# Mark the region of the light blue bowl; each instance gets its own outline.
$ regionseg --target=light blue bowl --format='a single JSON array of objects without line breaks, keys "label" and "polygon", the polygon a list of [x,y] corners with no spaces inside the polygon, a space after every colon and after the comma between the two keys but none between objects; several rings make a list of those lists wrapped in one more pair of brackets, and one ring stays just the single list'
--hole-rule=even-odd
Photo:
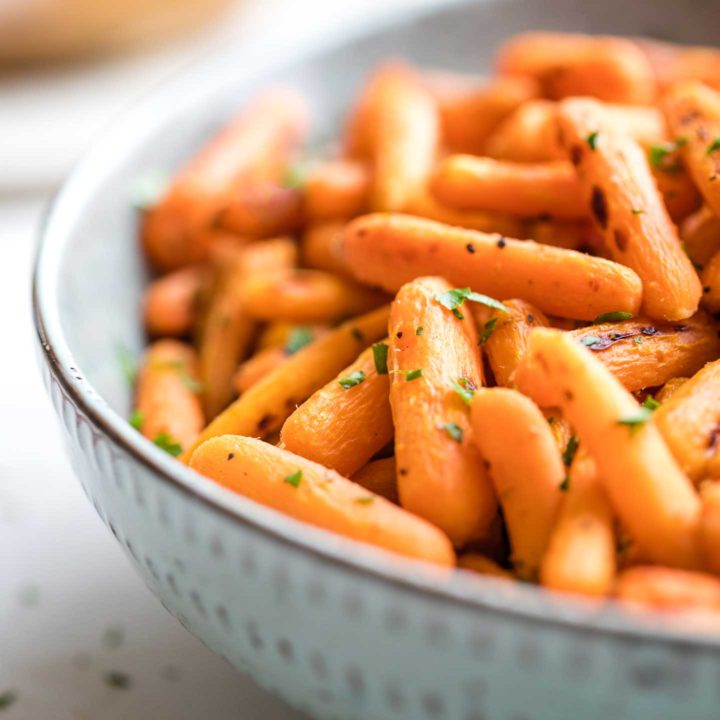
[{"label": "light blue bowl", "polygon": [[185,468],[135,433],[126,422],[131,397],[115,355],[118,342],[138,354],[144,341],[138,308],[146,275],[136,240],[136,216],[128,201],[131,186],[149,170],[175,168],[257,88],[275,79],[291,82],[307,94],[318,110],[319,135],[329,136],[364,75],[383,57],[403,55],[428,66],[482,71],[500,40],[513,33],[532,28],[647,34],[693,42],[716,42],[717,0],[682,2],[676,0],[580,2],[573,0],[510,0],[458,3],[353,37],[336,38],[272,62],[255,54],[229,53],[173,82],[117,123],[68,180],[48,215],[37,260],[34,302],[43,377],[63,426],[71,459],[91,503],[132,559],[150,588],[181,623],[234,665],[315,718],[444,718],[462,720],[640,720],[707,720],[720,718],[720,646],[718,639],[673,626],[652,615],[632,616],[608,604],[597,606],[549,595],[531,587],[454,572],[444,573],[305,526],[229,492]]}]

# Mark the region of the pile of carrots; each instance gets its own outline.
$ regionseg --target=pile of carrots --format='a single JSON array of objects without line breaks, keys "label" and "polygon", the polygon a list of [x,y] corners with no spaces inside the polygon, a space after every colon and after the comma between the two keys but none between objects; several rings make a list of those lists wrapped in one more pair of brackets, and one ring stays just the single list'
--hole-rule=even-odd
[{"label": "pile of carrots", "polygon": [[309,113],[304,99],[290,89],[276,86],[261,93],[175,175],[164,193],[142,216],[141,246],[156,275],[144,298],[144,320],[151,340],[139,372],[132,423],[150,440],[225,487],[315,526],[412,558],[591,597],[610,597],[669,610],[720,611],[720,342],[716,314],[720,309],[720,51],[612,37],[530,33],[507,40],[496,57],[494,77],[485,79],[388,63],[375,70],[348,115],[336,151],[313,154],[308,148]]}]

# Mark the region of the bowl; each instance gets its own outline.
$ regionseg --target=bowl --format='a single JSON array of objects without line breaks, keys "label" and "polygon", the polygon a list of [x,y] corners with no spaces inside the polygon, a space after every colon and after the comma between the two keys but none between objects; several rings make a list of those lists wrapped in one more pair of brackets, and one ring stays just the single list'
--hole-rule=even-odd
[{"label": "bowl", "polygon": [[34,307],[43,376],[61,423],[73,466],[90,501],[158,599],[191,632],[244,673],[314,718],[505,720],[683,718],[687,720],[718,718],[720,647],[719,636],[698,632],[650,613],[630,613],[607,603],[595,604],[553,595],[531,586],[436,569],[311,528],[233,494],[183,466],[137,434],[126,421],[132,396],[117,355],[118,347],[137,355],[144,344],[139,309],[146,272],[136,240],[137,217],[128,200],[134,182],[155,169],[173,170],[259,87],[278,79],[298,86],[317,107],[318,138],[329,137],[366,72],[387,55],[403,55],[426,66],[482,71],[504,36],[532,28],[645,35],[710,44],[715,40],[715,0],[581,3],[574,0],[488,0],[479,3],[455,2],[391,20],[381,27],[357,28],[281,51],[230,51],[174,80],[116,123],[71,176],[49,210],[38,253],[34,284]]}]

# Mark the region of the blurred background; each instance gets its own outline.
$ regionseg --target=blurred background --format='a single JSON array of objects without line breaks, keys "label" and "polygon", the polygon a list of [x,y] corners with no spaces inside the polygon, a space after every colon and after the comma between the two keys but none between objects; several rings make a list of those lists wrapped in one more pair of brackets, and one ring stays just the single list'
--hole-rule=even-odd
[{"label": "blurred background", "polygon": [[168,76],[227,46],[256,46],[271,55],[278,47],[307,43],[309,38],[382,19],[383,15],[410,12],[414,7],[442,4],[440,0],[165,0],[0,0],[0,314],[3,324],[0,358],[0,714],[14,720],[187,720],[199,718],[284,720],[300,717],[264,693],[189,636],[144,587],[84,496],[66,461],[55,421],[36,368],[30,306],[30,275],[35,243],[44,208],[76,160],[114,118]]}]

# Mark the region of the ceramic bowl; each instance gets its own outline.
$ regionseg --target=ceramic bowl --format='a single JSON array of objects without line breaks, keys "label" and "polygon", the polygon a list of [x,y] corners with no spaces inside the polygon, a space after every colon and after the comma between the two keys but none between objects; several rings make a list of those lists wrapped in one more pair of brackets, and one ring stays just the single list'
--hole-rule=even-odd
[{"label": "ceramic bowl", "polygon": [[364,76],[381,58],[402,55],[427,66],[483,71],[498,43],[513,32],[540,28],[647,35],[711,44],[716,41],[716,0],[679,3],[675,0],[579,2],[572,0],[488,0],[480,3],[454,2],[374,27],[305,42],[284,52],[228,52],[172,82],[117,122],[67,181],[47,216],[37,261],[34,296],[41,365],[50,396],[60,418],[71,460],[90,501],[157,597],[184,626],[239,669],[314,718],[505,720],[711,719],[720,716],[720,645],[717,637],[670,625],[651,615],[628,614],[608,604],[594,605],[551,595],[533,587],[454,572],[443,572],[313,529],[235,495],[187,469],[137,434],[126,422],[131,397],[117,357],[119,344],[138,355],[144,342],[139,310],[146,273],[136,239],[137,216],[128,199],[136,179],[155,169],[173,170],[260,86],[275,80],[289,81],[306,93],[317,109],[319,137],[329,137]]}]

